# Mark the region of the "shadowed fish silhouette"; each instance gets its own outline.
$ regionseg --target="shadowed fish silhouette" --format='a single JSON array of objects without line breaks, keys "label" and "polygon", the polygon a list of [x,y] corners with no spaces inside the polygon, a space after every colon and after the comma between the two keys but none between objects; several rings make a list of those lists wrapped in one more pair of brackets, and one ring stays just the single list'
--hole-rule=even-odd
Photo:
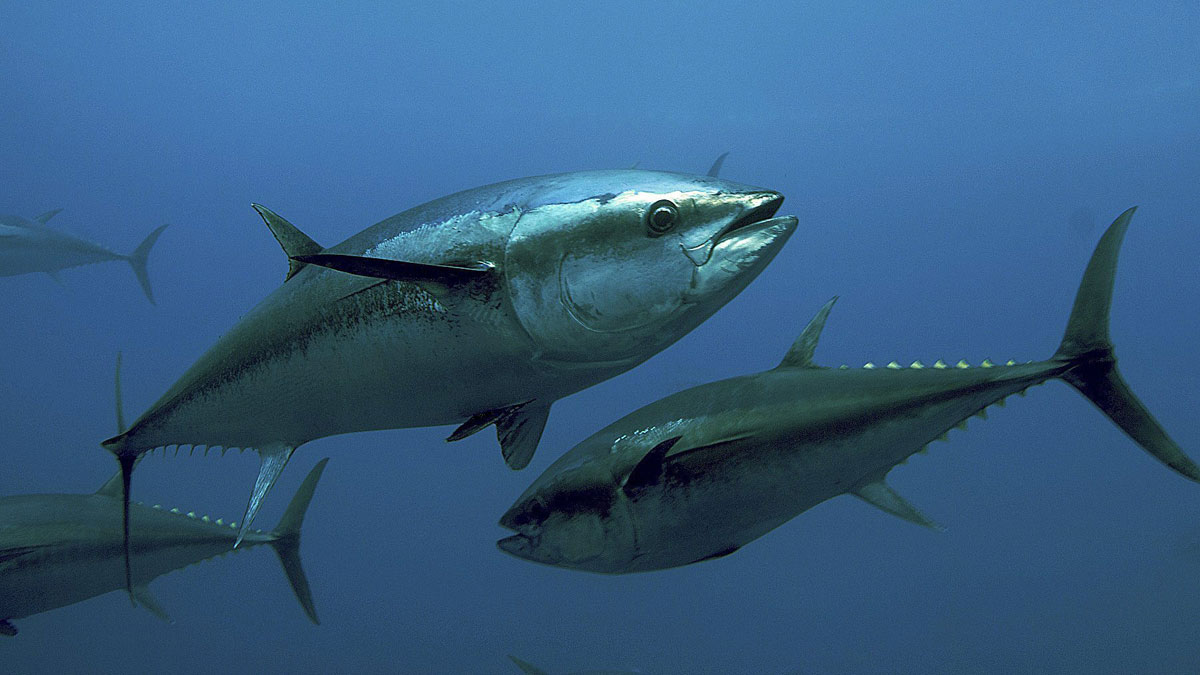
[{"label": "shadowed fish silhouette", "polygon": [[124,261],[129,264],[149,301],[155,304],[147,269],[147,261],[150,250],[167,225],[163,225],[153,230],[131,254],[123,255],[93,243],[47,227],[48,221],[62,210],[56,209],[40,215],[31,221],[16,215],[0,215],[0,277],[40,272],[45,273],[59,282],[58,272],[63,269],[109,261]]}]

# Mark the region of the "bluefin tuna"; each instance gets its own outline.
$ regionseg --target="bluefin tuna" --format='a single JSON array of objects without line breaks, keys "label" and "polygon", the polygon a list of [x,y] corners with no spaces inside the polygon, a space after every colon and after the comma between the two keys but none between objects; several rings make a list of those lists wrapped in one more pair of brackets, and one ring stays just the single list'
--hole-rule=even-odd
[{"label": "bluefin tuna", "polygon": [[167,225],[160,226],[151,232],[133,252],[127,255],[116,253],[104,247],[50,228],[46,224],[62,209],[56,209],[40,215],[31,221],[16,215],[0,215],[0,276],[10,276],[38,272],[46,274],[59,281],[58,272],[68,268],[108,261],[124,261],[129,264],[149,301],[155,303],[147,269],[147,261],[150,250]]},{"label": "bluefin tuna", "polygon": [[241,525],[248,527],[266,494],[298,445],[325,436],[368,430],[460,424],[447,440],[457,440],[494,425],[507,464],[517,470],[529,464],[554,401],[626,371],[673,343],[734,297],[764,269],[798,225],[796,217],[774,217],[784,198],[779,193],[707,176],[633,170],[570,173],[514,180],[449,195],[393,216],[327,249],[270,209],[254,205],[290,259],[285,282],[223,335],[128,431],[103,443],[119,458],[127,482],[137,457],[167,446],[256,450],[263,461]]},{"label": "bluefin tuna", "polygon": [[1049,379],[1062,379],[1082,393],[1146,451],[1186,478],[1200,482],[1200,470],[1168,436],[1119,375],[1109,333],[1109,311],[1119,248],[1134,210],[1130,208],[1112,224],[1100,241],[1085,272],[1061,344],[1049,360],[1023,363],[944,363],[826,368],[814,364],[813,351],[834,301],[830,301],[809,324],[777,367],[765,372],[697,386],[649,404],[595,433],[554,462],[501,518],[500,525],[516,533],[497,542],[501,550],[520,558],[572,569],[614,574],[670,568],[726,556],[813,506],[839,495],[851,494],[891,514],[930,528],[937,525],[884,483],[889,470],[975,416],[986,417],[986,409]]},{"label": "bluefin tuna", "polygon": [[[122,523],[122,481],[118,473],[93,494],[47,494],[0,497],[0,635],[15,635],[17,630],[10,620],[38,614],[126,587]],[[134,530],[130,545],[133,567],[133,598],[161,619],[171,620],[147,589],[150,581],[164,574],[232,551],[238,535],[237,524],[157,505],[134,504],[129,508]],[[275,550],[294,593],[311,621],[318,623],[310,588],[299,558],[300,529],[306,511],[327,460],[322,460],[307,476],[275,529],[268,532],[253,530],[246,533],[242,549],[267,544]]]}]

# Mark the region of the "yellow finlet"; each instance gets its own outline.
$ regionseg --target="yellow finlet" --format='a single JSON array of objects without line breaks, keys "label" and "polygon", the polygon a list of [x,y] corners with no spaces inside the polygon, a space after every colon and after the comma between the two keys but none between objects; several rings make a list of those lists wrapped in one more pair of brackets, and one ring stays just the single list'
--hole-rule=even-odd
[{"label": "yellow finlet", "polygon": [[895,361],[892,361],[888,363],[886,367],[890,369],[901,369],[902,367],[899,363]]},{"label": "yellow finlet", "polygon": [[1015,361],[1011,359],[1010,359],[1004,364],[1007,366],[1012,366],[1017,365]]},{"label": "yellow finlet", "polygon": [[933,368],[940,369],[945,369],[949,366],[941,359],[939,359],[933,364]]},{"label": "yellow finlet", "polygon": [[909,367],[913,369],[925,369],[925,365],[921,361],[917,360],[912,362]]},{"label": "yellow finlet", "polygon": [[874,363],[872,362],[868,362],[861,366],[865,369],[875,369],[876,367]]},{"label": "yellow finlet", "polygon": [[964,360],[960,360],[954,367],[961,369],[965,369],[970,368],[970,364],[969,364]]},{"label": "yellow finlet", "polygon": [[986,407],[978,411],[974,416],[984,420],[988,420],[988,414],[987,416]]},{"label": "yellow finlet", "polygon": [[967,429],[967,420],[963,419],[952,428],[956,429],[965,430]]},{"label": "yellow finlet", "polygon": [[995,364],[994,363],[990,361],[990,359],[985,358],[983,362],[981,363],[981,367],[986,368],[990,368],[995,366]]}]

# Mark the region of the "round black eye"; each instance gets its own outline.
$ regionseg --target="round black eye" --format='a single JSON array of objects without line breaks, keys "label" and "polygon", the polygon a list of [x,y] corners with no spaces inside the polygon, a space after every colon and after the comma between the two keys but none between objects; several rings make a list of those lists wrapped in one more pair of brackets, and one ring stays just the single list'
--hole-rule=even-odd
[{"label": "round black eye", "polygon": [[660,236],[671,230],[677,222],[679,214],[676,205],[668,200],[660,200],[651,205],[647,212],[646,219],[646,225],[650,236]]}]

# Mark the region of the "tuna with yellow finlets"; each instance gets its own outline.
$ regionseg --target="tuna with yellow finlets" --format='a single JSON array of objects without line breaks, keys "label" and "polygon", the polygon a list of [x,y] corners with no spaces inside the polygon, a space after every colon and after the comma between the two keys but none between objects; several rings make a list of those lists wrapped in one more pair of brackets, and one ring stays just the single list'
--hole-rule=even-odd
[{"label": "tuna with yellow finlets", "polygon": [[[122,540],[122,483],[118,473],[93,494],[41,494],[0,497],[0,635],[14,636],[18,631],[10,620],[37,614],[126,588],[125,551]],[[170,620],[147,587],[158,576],[231,551],[238,536],[237,525],[189,512],[135,503],[129,506],[134,530],[130,544],[132,568],[132,597],[161,619]],[[324,458],[313,468],[296,493],[276,528],[270,531],[252,530],[245,534],[242,549],[267,544],[274,549],[297,598],[312,623],[318,623],[311,591],[299,557],[300,528],[318,481],[328,460]]]},{"label": "tuna with yellow finlets", "polygon": [[499,524],[515,533],[497,542],[501,550],[523,559],[572,569],[615,574],[671,568],[725,556],[824,500],[850,493],[889,513],[924,526],[937,526],[884,483],[889,470],[1007,397],[1056,377],[1067,382],[1086,396],[1146,451],[1184,477],[1200,483],[1200,470],[1166,434],[1120,376],[1107,329],[1118,250],[1133,212],[1132,208],[1117,218],[1101,239],[1084,274],[1062,342],[1052,358],[1039,362],[948,366],[945,362],[829,369],[814,364],[813,353],[834,299],[822,307],[776,369],[699,386],[649,404],[592,435],[553,463],[502,517]]}]

